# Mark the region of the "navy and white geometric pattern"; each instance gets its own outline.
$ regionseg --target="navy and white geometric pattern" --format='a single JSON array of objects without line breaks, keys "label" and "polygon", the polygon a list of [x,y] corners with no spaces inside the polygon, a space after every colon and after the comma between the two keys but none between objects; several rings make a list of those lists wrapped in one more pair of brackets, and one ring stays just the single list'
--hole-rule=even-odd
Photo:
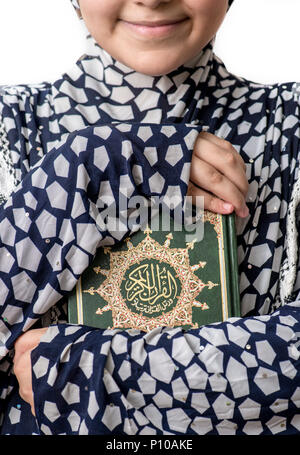
[{"label": "navy and white geometric pattern", "polygon": [[[0,208],[0,405],[3,434],[296,434],[300,432],[300,350],[300,303],[297,299],[300,283],[297,233],[299,224],[297,207],[300,199],[299,168],[299,101],[292,83],[267,86],[250,82],[230,74],[213,51],[211,42],[197,57],[169,75],[155,77],[139,74],[113,59],[89,37],[87,52],[68,73],[52,84],[3,86],[0,93],[0,196],[4,202]],[[148,201],[152,195],[186,194],[193,146],[202,127],[231,142],[245,161],[250,188],[247,198],[250,216],[237,221],[242,317],[184,332],[180,329],[160,328],[147,334],[137,331],[100,330],[67,324],[65,311],[65,298],[92,259],[98,247],[119,241],[129,233],[126,215],[123,232],[117,232],[101,222],[103,202],[140,195]],[[11,367],[14,342],[21,333],[31,328],[50,326],[32,356],[33,387],[37,417],[33,418],[27,405],[19,398],[16,380]],[[181,158],[176,164],[167,149],[173,146],[181,149]]]},{"label": "navy and white geometric pattern", "polygon": [[286,306],[269,316],[229,320],[223,323],[184,332],[179,328],[170,329],[160,328],[142,336],[138,330],[120,331],[101,331],[67,325],[52,326],[33,355],[34,388],[37,392],[37,419],[42,434],[148,434],[213,434],[252,435],[285,433],[297,435],[300,431],[300,371],[299,366],[300,324],[299,320],[300,302]]}]

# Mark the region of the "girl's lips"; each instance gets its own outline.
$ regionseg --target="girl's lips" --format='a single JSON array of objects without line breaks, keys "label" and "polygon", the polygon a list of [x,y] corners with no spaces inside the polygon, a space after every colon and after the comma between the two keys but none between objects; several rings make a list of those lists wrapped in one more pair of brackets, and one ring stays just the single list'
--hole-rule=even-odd
[{"label": "girl's lips", "polygon": [[163,22],[152,23],[142,22],[136,23],[130,22],[123,20],[121,22],[132,31],[136,34],[148,38],[159,38],[164,37],[174,32],[186,22],[188,18],[172,22],[167,22],[161,23]]}]

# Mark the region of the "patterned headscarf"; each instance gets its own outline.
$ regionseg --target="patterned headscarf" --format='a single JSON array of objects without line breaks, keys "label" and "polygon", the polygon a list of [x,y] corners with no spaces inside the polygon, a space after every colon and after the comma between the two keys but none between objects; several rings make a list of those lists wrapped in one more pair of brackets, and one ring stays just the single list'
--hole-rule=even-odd
[{"label": "patterned headscarf", "polygon": [[[77,98],[76,107],[78,111],[78,99],[83,96],[84,102],[80,107],[80,112],[88,119],[95,121],[99,118],[109,123],[112,118],[119,121],[137,120],[142,122],[159,123],[164,119],[174,123],[181,121],[188,123],[192,122],[199,117],[202,106],[205,101],[205,93],[210,80],[211,69],[214,64],[213,39],[201,50],[197,56],[167,75],[153,77],[138,72],[117,61],[100,46],[89,32],[84,21],[80,20],[85,38],[84,54],[79,60],[75,70],[65,74],[65,83],[57,87],[57,94],[55,101],[57,111],[63,112],[65,95],[69,95],[70,99]],[[67,130],[72,131],[77,113],[72,116],[66,116],[64,125]],[[78,13],[80,0],[71,0],[72,4]],[[94,111],[99,108],[99,114]],[[140,103],[139,108],[136,103]]]},{"label": "patterned headscarf", "polygon": [[71,0],[71,2],[75,8],[79,9],[79,7],[78,0]]}]

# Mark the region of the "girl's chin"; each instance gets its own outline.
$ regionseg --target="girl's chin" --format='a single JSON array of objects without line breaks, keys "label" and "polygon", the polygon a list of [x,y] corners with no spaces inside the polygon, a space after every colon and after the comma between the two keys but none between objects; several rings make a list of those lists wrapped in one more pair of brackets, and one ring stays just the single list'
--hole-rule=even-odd
[{"label": "girl's chin", "polygon": [[179,67],[185,62],[180,59],[172,59],[172,61],[168,60],[167,56],[163,57],[163,56],[156,57],[149,55],[147,57],[143,56],[139,57],[137,54],[134,59],[129,58],[126,62],[122,58],[122,63],[136,71],[143,74],[151,76],[160,76],[168,74],[175,70]]}]

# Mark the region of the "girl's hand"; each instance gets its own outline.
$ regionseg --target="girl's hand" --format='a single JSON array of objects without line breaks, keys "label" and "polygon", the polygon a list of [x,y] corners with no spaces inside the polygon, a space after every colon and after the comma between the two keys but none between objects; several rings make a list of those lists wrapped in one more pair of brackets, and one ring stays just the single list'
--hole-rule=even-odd
[{"label": "girl's hand", "polygon": [[191,166],[190,179],[188,191],[188,195],[193,197],[193,203],[198,206],[195,196],[200,196],[204,197],[204,209],[217,213],[224,214],[228,214],[235,211],[238,216],[243,217],[248,216],[249,212],[245,200],[248,190],[248,183],[246,175],[246,168],[245,164],[240,156],[233,146],[227,141],[207,132],[201,132],[199,135],[195,144]]},{"label": "girl's hand", "polygon": [[25,401],[30,404],[31,408],[32,414],[35,415],[34,403],[32,387],[31,358],[30,356],[33,349],[39,345],[40,339],[44,334],[47,330],[47,328],[43,329],[39,329],[31,330],[25,333],[19,337],[15,343],[14,370],[16,376],[19,383],[19,391],[21,398]]}]

